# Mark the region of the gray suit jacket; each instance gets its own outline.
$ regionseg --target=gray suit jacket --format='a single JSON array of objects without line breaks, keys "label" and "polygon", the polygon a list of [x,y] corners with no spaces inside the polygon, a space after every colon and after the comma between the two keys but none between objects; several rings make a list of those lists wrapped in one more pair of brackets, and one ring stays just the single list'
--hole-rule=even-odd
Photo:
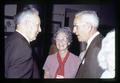
[{"label": "gray suit jacket", "polygon": [[79,67],[78,71],[76,75],[76,78],[99,78],[103,72],[103,70],[99,67],[97,59],[98,54],[101,48],[101,43],[103,38],[104,37],[100,34],[96,36],[93,40],[88,48],[88,49],[85,54],[85,60],[84,64],[81,63]]},{"label": "gray suit jacket", "polygon": [[5,77],[8,78],[32,78],[34,74],[34,60],[33,60],[31,47],[27,40],[20,34],[18,32],[14,32],[13,34],[6,39],[5,44]]}]

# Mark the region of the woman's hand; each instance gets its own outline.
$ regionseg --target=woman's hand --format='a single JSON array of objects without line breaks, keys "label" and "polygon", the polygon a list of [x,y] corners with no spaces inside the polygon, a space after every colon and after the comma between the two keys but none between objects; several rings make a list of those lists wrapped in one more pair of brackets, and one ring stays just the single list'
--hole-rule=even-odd
[{"label": "woman's hand", "polygon": [[61,79],[65,77],[61,75],[57,75],[56,78]]},{"label": "woman's hand", "polygon": [[47,71],[45,71],[44,76],[44,78],[49,78],[49,72]]}]

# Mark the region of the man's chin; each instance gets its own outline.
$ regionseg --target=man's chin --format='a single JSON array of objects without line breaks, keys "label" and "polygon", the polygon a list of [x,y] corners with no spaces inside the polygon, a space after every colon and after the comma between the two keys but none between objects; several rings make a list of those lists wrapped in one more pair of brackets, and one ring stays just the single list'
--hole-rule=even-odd
[{"label": "man's chin", "polygon": [[79,36],[77,36],[78,41],[81,41]]},{"label": "man's chin", "polygon": [[31,42],[36,40],[36,38],[33,38],[31,41]]},{"label": "man's chin", "polygon": [[78,41],[81,42],[81,40],[82,39],[78,38]]}]

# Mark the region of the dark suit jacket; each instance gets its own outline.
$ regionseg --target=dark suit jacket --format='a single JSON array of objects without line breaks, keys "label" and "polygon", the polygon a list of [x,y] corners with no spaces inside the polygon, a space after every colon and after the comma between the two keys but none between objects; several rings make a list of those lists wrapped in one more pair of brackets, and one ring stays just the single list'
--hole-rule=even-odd
[{"label": "dark suit jacket", "polygon": [[86,50],[85,59],[85,63],[80,65],[80,66],[76,75],[76,78],[99,78],[103,72],[103,70],[99,67],[97,59],[98,54],[101,48],[101,42],[103,38],[104,37],[100,34],[96,36],[93,40],[88,48],[87,52]]},{"label": "dark suit jacket", "polygon": [[8,78],[32,78],[33,76],[34,71],[33,73],[34,66],[33,68],[34,64],[33,66],[34,62],[33,64],[34,61],[33,60],[31,47],[27,40],[20,34],[18,32],[14,32],[12,35],[5,40],[5,77]]}]

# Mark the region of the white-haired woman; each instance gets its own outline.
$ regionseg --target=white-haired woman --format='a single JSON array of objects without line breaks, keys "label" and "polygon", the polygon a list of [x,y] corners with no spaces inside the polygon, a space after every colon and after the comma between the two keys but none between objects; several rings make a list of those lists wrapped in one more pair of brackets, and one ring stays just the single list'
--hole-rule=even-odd
[{"label": "white-haired woman", "polygon": [[114,30],[110,32],[109,32],[103,40],[102,43],[102,47],[99,53],[98,58],[99,66],[103,69],[105,70],[101,76],[101,78],[114,78],[115,76],[115,30]]},{"label": "white-haired woman", "polygon": [[75,55],[68,51],[68,47],[70,44],[72,40],[72,35],[70,30],[68,29],[70,28],[60,28],[54,35],[54,40],[55,40],[58,51],[58,52],[47,57],[46,61],[43,68],[45,72],[44,77],[45,78],[74,78],[76,74],[79,64],[79,60],[78,56]]}]

